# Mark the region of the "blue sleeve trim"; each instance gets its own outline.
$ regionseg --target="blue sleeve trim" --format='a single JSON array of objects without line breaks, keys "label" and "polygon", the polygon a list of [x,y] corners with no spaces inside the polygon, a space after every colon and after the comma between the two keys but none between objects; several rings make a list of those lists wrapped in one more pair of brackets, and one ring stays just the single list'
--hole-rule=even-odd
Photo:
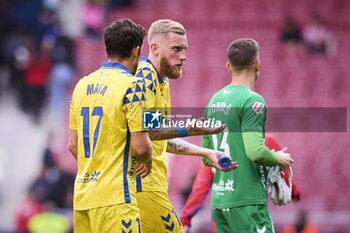
[{"label": "blue sleeve trim", "polygon": [[130,147],[130,132],[127,126],[127,134],[125,146],[124,152],[123,167],[123,177],[124,195],[125,203],[131,203],[128,180],[127,178],[128,168],[129,153]]},{"label": "blue sleeve trim", "polygon": [[142,192],[142,185],[141,176],[137,176],[136,179],[136,188],[137,192]]}]

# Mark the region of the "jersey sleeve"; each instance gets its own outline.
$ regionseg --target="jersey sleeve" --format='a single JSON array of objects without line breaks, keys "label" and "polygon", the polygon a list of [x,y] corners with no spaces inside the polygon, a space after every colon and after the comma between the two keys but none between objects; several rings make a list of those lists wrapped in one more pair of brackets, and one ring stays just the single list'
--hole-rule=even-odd
[{"label": "jersey sleeve", "polygon": [[261,96],[257,95],[253,95],[245,102],[243,107],[242,110],[242,132],[259,132],[264,133],[265,129],[266,109],[266,105],[264,100]]},{"label": "jersey sleeve", "polygon": [[[211,145],[210,136],[211,135],[203,135],[202,138],[202,144],[201,142],[202,147],[212,149]],[[206,158],[202,157],[202,161],[205,166],[207,166],[212,167],[212,163]]]},{"label": "jersey sleeve", "polygon": [[144,106],[145,108],[145,86],[143,80],[139,79],[131,83],[132,84],[128,87],[124,97],[123,103],[123,107],[126,113],[126,117],[128,125],[129,131],[131,132],[135,132],[144,131],[143,124],[143,115],[142,117]]},{"label": "jersey sleeve", "polygon": [[136,77],[142,78],[144,80],[145,86],[145,91],[146,107],[147,109],[151,109],[154,107],[156,87],[157,83],[156,80],[157,76],[156,72],[149,67],[144,65],[143,66],[141,61],[140,64],[138,68],[136,73]]}]

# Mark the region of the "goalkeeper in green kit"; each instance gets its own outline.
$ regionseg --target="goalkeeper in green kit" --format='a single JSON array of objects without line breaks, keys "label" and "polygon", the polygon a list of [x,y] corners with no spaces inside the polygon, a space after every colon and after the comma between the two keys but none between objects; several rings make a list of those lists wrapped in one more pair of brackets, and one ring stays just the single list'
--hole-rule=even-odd
[{"label": "goalkeeper in green kit", "polygon": [[[266,106],[263,97],[254,92],[255,83],[258,78],[260,66],[259,53],[259,45],[254,39],[244,38],[233,41],[228,48],[228,60],[226,67],[232,79],[230,84],[217,92],[210,101],[205,111],[205,118],[218,120],[227,125],[226,130],[216,135],[204,136],[202,143],[204,147],[215,149],[223,151],[239,164],[239,168],[228,173],[216,171],[213,182],[212,191],[212,206],[214,219],[218,233],[270,233],[275,232],[267,205],[266,179],[269,167],[278,166],[285,169],[292,165],[293,161],[289,153],[270,151],[264,144],[266,113]],[[203,162],[208,165],[208,161]]]}]

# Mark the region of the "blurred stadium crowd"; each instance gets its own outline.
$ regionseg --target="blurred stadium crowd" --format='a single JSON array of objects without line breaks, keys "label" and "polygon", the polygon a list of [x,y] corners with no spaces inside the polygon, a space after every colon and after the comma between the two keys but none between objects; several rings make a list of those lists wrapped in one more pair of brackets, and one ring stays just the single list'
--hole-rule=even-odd
[{"label": "blurred stadium crowd", "polygon": [[[66,0],[1,0],[0,5],[0,125],[2,129],[0,135],[0,232],[28,232],[28,220],[37,213],[48,213],[45,217],[32,219],[32,233],[41,221],[60,223],[57,232],[67,232],[71,227],[72,187],[74,180],[75,165],[66,148],[68,106],[72,87],[80,77],[97,68],[105,58],[102,38],[103,28],[114,19],[126,17],[147,27],[156,19],[169,18],[182,22],[188,31],[189,48],[183,78],[172,85],[172,104],[176,107],[204,107],[214,92],[228,83],[224,67],[228,43],[238,37],[253,37],[260,42],[262,65],[261,80],[257,82],[259,92],[263,94],[269,107],[349,107],[350,82],[348,67],[350,56],[350,0],[307,0],[300,2],[264,0],[240,1],[236,0],[205,0],[201,1],[187,0],[172,1],[168,0],[88,0],[84,1]],[[289,147],[295,158],[295,178],[300,186],[302,194],[300,203],[271,209],[278,233],[283,225],[293,223],[301,210],[309,212],[309,218],[320,226],[320,232],[350,232],[350,204],[348,196],[350,192],[349,149],[350,138],[346,128],[343,132],[277,132],[280,143]],[[180,212],[199,163],[199,159],[180,157],[174,158],[170,156],[169,193],[175,205]],[[206,232],[210,227],[210,210],[206,205],[193,222],[193,232]],[[200,138],[192,138],[191,142],[200,143]]]}]

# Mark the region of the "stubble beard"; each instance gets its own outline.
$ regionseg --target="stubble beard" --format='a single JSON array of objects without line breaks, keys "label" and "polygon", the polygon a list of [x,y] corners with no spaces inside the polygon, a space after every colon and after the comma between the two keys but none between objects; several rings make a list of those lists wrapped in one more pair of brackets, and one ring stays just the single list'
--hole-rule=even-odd
[{"label": "stubble beard", "polygon": [[162,57],[160,63],[160,73],[165,74],[165,76],[171,79],[177,79],[181,77],[182,73],[182,69],[179,69],[175,66],[173,66],[171,65],[166,57]]}]

